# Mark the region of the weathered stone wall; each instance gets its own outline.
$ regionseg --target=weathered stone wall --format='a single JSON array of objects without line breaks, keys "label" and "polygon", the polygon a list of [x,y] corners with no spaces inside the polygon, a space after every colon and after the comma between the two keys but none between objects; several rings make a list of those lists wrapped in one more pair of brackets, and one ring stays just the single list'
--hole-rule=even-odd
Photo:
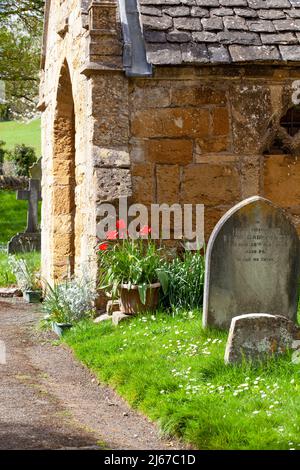
[{"label": "weathered stone wall", "polygon": [[134,201],[142,203],[203,203],[205,207],[205,230],[207,238],[220,217],[231,207],[242,199],[254,195],[262,195],[289,211],[300,232],[300,204],[299,165],[300,145],[295,141],[291,155],[263,155],[279,132],[283,132],[279,125],[280,119],[292,104],[292,82],[300,77],[300,68],[256,66],[237,67],[232,65],[226,67],[176,68],[157,68],[152,79],[131,79],[129,95],[131,133],[130,152]]},{"label": "weathered stone wall", "polygon": [[129,139],[128,82],[123,72],[121,34],[116,0],[107,0],[92,2],[85,0],[52,0],[45,28],[44,52],[45,56],[42,73],[40,107],[43,111],[42,125],[43,151],[42,276],[46,281],[51,282],[61,279],[69,272],[79,275],[88,274],[97,281],[97,258],[96,253],[97,237],[96,225],[99,205],[104,201],[117,202],[118,197],[131,194],[130,164],[128,146]]},{"label": "weathered stone wall", "polygon": [[[43,183],[42,250],[43,279],[51,282],[63,277],[70,265],[76,274],[88,273],[97,280],[96,227],[101,203],[108,201],[117,203],[119,196],[132,196],[131,201],[147,204],[156,203],[201,203],[205,205],[205,229],[207,238],[222,214],[243,198],[258,194],[266,197],[288,210],[300,232],[299,167],[300,142],[285,136],[289,144],[289,154],[263,154],[270,148],[276,135],[284,133],[280,126],[280,119],[291,105],[292,82],[300,77],[299,68],[261,65],[247,66],[156,67],[152,78],[126,78],[122,62],[122,43],[116,0],[105,0],[92,3],[78,0],[52,0],[44,48],[46,56],[42,72],[41,100],[43,135]],[[89,17],[86,11],[90,4]]]},{"label": "weathered stone wall", "polygon": [[[96,233],[93,188],[90,181],[93,171],[90,157],[91,137],[92,131],[89,118],[91,105],[90,90],[87,77],[79,73],[87,58],[86,35],[87,14],[81,12],[82,2],[78,0],[62,1],[52,0],[45,38],[45,61],[41,75],[41,87],[40,106],[43,111],[42,122],[43,179],[42,184],[43,200],[42,223],[42,277],[49,283],[66,275],[70,262],[75,259],[75,271],[81,270],[93,254]],[[74,108],[75,122],[73,126],[70,120]]]}]

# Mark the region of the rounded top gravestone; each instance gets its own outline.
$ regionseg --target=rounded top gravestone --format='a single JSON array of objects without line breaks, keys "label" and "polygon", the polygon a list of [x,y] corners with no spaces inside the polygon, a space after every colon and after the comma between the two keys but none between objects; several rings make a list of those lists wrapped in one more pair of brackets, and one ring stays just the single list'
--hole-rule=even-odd
[{"label": "rounded top gravestone", "polygon": [[263,198],[256,196],[242,201],[226,213],[214,228],[207,247],[203,313],[203,326],[211,326],[229,329],[233,317],[254,312],[265,312],[275,315],[283,315],[296,322],[300,268],[300,250],[299,239],[295,228],[282,210]]}]

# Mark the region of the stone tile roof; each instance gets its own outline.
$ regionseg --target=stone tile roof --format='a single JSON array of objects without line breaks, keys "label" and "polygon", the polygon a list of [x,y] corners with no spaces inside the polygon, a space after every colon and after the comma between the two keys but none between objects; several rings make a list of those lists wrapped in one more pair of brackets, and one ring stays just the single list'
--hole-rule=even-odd
[{"label": "stone tile roof", "polygon": [[139,0],[148,61],[155,65],[167,65],[209,63],[226,63],[262,61],[300,61],[300,0]]}]

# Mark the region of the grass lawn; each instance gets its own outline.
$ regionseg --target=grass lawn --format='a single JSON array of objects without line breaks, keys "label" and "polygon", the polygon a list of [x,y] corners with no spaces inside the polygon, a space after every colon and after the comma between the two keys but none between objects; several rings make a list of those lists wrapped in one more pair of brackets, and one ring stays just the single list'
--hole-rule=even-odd
[{"label": "grass lawn", "polygon": [[202,330],[199,311],[192,314],[179,314],[173,318],[165,313],[152,316],[137,317],[116,327],[107,322],[96,324],[87,321],[80,323],[64,336],[64,340],[73,348],[77,357],[97,374],[100,380],[109,384],[133,406],[158,423],[163,433],[172,436],[179,436],[199,449],[300,449],[300,365],[292,364],[290,355],[261,365],[225,366],[223,358],[228,333],[214,330]]},{"label": "grass lawn", "polygon": [[10,239],[13,236],[26,228],[27,216],[27,212],[28,202],[26,201],[16,200],[16,191],[8,191],[0,190],[0,243],[6,244]]},{"label": "grass lawn", "polygon": [[[27,213],[28,201],[16,201],[16,192],[12,191],[0,191],[0,244],[6,244],[12,236],[26,228]],[[13,149],[16,144],[25,144],[34,147],[37,152],[37,156],[40,156],[41,139],[40,134],[40,119],[38,119],[28,123],[14,122],[0,122],[0,140],[6,141],[6,148]]]},{"label": "grass lawn", "polygon": [[36,151],[37,157],[39,158],[41,154],[41,132],[40,128],[41,124],[40,118],[26,123],[13,121],[9,122],[0,122],[0,140],[5,141],[6,143],[6,147],[8,150],[12,150],[16,144],[23,144],[34,147]]},{"label": "grass lawn", "polygon": [[[9,266],[8,261],[8,255],[5,253],[0,253],[0,287],[4,287],[14,285],[16,284],[16,279]],[[40,267],[40,252],[33,252],[29,253],[24,253],[17,256],[30,260],[36,267],[37,271]]]}]

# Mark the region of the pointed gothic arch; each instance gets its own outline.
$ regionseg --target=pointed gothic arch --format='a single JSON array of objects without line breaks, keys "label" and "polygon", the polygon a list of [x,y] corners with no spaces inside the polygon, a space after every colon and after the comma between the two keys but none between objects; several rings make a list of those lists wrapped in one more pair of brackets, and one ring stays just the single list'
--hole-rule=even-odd
[{"label": "pointed gothic arch", "polygon": [[73,275],[75,266],[75,222],[76,214],[75,191],[76,183],[75,168],[75,121],[74,104],[71,79],[69,67],[66,60],[62,66],[58,84],[56,102],[54,125],[53,160],[53,180],[52,203],[53,212],[52,225],[53,280],[61,279],[68,274]]}]

